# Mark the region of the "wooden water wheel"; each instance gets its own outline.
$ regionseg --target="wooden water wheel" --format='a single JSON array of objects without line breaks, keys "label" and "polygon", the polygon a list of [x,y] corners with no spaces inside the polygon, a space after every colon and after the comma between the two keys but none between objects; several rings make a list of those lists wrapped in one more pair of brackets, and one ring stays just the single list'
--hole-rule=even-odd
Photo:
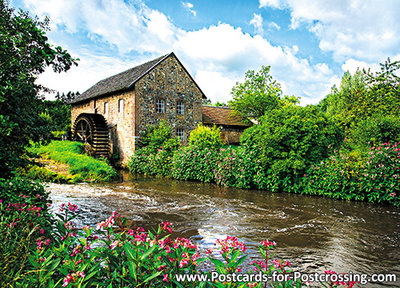
[{"label": "wooden water wheel", "polygon": [[103,156],[108,157],[110,152],[109,141],[109,137],[107,125],[105,118],[99,114],[91,114],[85,113],[79,115],[75,121],[73,129],[73,139],[84,143],[90,145],[92,151],[93,156]]}]

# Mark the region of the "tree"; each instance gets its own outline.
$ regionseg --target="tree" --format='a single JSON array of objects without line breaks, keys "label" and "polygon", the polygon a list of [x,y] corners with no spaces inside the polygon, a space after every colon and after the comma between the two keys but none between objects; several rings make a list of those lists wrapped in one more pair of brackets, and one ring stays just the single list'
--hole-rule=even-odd
[{"label": "tree", "polygon": [[[281,189],[289,189],[289,186],[299,180],[306,170],[312,164],[317,163],[327,157],[329,150],[339,146],[343,139],[343,135],[338,125],[326,117],[317,107],[311,105],[306,107],[296,106],[286,106],[280,109],[273,110],[273,113],[268,113],[260,119],[260,125],[255,125],[245,130],[241,138],[241,144],[251,150],[255,150],[259,154],[260,168],[264,180],[275,179],[267,185],[277,186]],[[268,189],[271,187],[267,186],[263,189]]]},{"label": "tree", "polygon": [[1,0],[0,7],[0,131],[5,133],[0,133],[0,175],[7,178],[15,168],[22,164],[21,159],[30,140],[38,141],[48,128],[43,126],[43,120],[36,108],[40,105],[42,100],[38,97],[39,91],[46,91],[46,88],[35,83],[36,78],[50,66],[57,73],[69,70],[72,65],[77,65],[77,59],[72,58],[68,52],[60,47],[54,47],[48,43],[46,33],[49,29],[49,21],[48,17],[44,21],[40,21],[35,17],[30,17],[27,12],[21,11],[17,13],[9,7],[7,1]]},{"label": "tree", "polygon": [[232,89],[231,94],[233,98],[229,103],[229,104],[233,109],[244,117],[252,117],[258,119],[268,111],[280,107],[282,104],[281,98],[282,94],[280,84],[275,81],[270,74],[270,66],[263,66],[259,72],[252,70],[247,71],[245,75],[245,79],[244,83],[237,83]]}]

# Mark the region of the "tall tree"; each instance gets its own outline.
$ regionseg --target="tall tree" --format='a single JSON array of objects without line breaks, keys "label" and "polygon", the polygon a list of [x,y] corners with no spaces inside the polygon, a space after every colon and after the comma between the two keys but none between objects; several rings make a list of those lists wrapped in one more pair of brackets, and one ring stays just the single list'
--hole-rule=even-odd
[{"label": "tall tree", "polygon": [[267,112],[278,107],[283,104],[281,100],[282,93],[280,84],[276,82],[270,74],[270,66],[262,66],[261,70],[257,72],[250,70],[245,73],[245,81],[242,83],[236,83],[231,92],[233,99],[228,103],[232,108],[244,117],[252,117],[258,120],[262,116]]},{"label": "tall tree", "polygon": [[48,41],[46,33],[49,29],[49,18],[41,21],[36,17],[31,17],[28,12],[20,11],[16,13],[5,0],[0,0],[0,145],[0,177],[8,177],[15,168],[22,164],[20,159],[30,140],[37,141],[43,134],[43,120],[39,115],[37,109],[40,99],[37,94],[46,88],[35,83],[36,79],[49,65],[56,72],[67,71],[73,65],[77,64],[77,59],[72,58],[70,54],[59,46],[53,47]]}]

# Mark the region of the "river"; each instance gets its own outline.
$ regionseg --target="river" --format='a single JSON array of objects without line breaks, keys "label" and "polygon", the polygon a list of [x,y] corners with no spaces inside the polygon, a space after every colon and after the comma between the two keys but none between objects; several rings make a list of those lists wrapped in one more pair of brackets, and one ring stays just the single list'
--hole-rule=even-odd
[{"label": "river", "polygon": [[264,191],[224,188],[211,184],[178,181],[160,178],[138,177],[119,182],[103,184],[46,184],[55,208],[62,202],[78,203],[81,213],[77,220],[79,225],[94,225],[108,217],[114,210],[132,220],[132,226],[140,225],[147,229],[154,228],[162,221],[173,222],[174,236],[186,236],[198,244],[202,250],[212,247],[216,239],[229,235],[236,236],[249,247],[250,260],[257,256],[256,248],[261,240],[269,239],[276,242],[276,258],[292,261],[294,269],[308,273],[321,272],[329,269],[339,272],[365,273],[370,275],[376,273],[393,273],[397,275],[397,283],[371,283],[361,287],[400,287],[400,209],[398,208],[367,203],[349,202],[324,198],[284,193],[271,193]]}]

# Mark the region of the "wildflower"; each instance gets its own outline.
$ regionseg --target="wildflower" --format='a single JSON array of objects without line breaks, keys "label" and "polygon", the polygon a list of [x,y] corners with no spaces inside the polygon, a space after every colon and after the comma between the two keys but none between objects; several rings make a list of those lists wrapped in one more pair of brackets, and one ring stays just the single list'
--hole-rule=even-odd
[{"label": "wildflower", "polygon": [[167,232],[172,233],[172,229],[170,227],[172,224],[171,223],[167,221],[168,222],[162,222],[161,225],[161,230],[164,231],[169,231]]},{"label": "wildflower", "polygon": [[274,259],[273,261],[274,265],[274,268],[278,268],[280,266],[281,262],[278,260]]},{"label": "wildflower", "polygon": [[164,283],[165,282],[169,282],[169,279],[168,274],[165,274],[163,278]]},{"label": "wildflower", "polygon": [[267,249],[272,248],[270,247],[276,246],[276,242],[267,240],[262,241],[260,243]]},{"label": "wildflower", "polygon": [[397,194],[393,192],[389,194],[391,195],[390,196],[394,198],[396,195]]},{"label": "wildflower", "polygon": [[61,286],[66,287],[68,285],[73,278],[69,273],[64,279],[64,284]]},{"label": "wildflower", "polygon": [[43,234],[44,234],[44,229],[40,229],[40,233]]}]

